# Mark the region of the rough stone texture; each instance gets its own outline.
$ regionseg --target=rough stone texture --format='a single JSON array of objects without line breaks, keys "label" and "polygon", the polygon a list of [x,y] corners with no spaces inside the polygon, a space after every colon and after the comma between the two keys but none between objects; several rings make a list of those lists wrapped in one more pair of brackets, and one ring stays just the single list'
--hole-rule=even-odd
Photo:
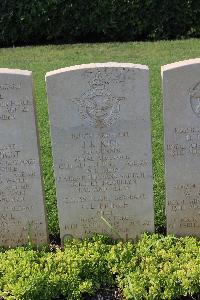
[{"label": "rough stone texture", "polygon": [[164,103],[165,146],[166,180],[166,201],[167,229],[168,233],[173,233],[179,236],[191,235],[200,236],[200,59],[195,59],[167,65],[162,67]]},{"label": "rough stone texture", "polygon": [[39,157],[38,153],[37,136],[32,85],[32,77],[31,72],[22,70],[0,69],[0,246],[14,246],[26,244],[29,240],[34,244],[43,244],[47,242],[47,236],[41,178]]},{"label": "rough stone texture", "polygon": [[81,237],[96,232],[110,235],[115,238],[120,236],[124,239],[135,239],[137,235],[144,231],[154,231],[154,225],[152,190],[152,171],[151,150],[148,75],[148,67],[140,65],[113,63],[105,63],[103,64],[93,64],[76,66],[47,73],[46,78],[52,139],[53,143],[53,152],[61,236],[61,240],[68,236]]}]

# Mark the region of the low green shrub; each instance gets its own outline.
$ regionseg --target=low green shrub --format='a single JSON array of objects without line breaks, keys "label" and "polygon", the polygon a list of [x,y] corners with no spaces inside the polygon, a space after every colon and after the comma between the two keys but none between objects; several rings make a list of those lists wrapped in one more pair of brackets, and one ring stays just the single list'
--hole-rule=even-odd
[{"label": "low green shrub", "polygon": [[59,299],[78,300],[83,299],[83,294],[94,294],[100,287],[119,286],[125,298],[131,300],[157,300],[166,299],[171,300],[185,295],[193,295],[200,292],[200,242],[191,237],[179,238],[172,236],[163,237],[155,234],[151,235],[144,234],[137,244],[118,242],[113,242],[102,236],[95,236],[91,239],[67,241],[63,250],[57,248],[52,252],[44,250],[39,251],[23,248],[11,249],[0,252],[0,296],[7,300],[42,300]]},{"label": "low green shrub", "polygon": [[58,248],[54,252],[40,251],[36,251],[23,248],[19,248],[5,251],[0,253],[0,296],[8,300],[27,300],[34,299],[43,300],[58,299],[60,296],[62,299],[79,300],[84,293],[91,294],[104,285],[111,285],[114,283],[112,274],[109,269],[105,256],[111,247],[105,243],[105,238],[101,238],[94,238],[91,240],[86,240],[82,242],[78,240],[68,241],[63,251]]},{"label": "low green shrub", "polygon": [[191,237],[179,238],[179,239],[172,236],[163,237],[155,234],[151,236],[144,234],[141,240],[135,246],[129,243],[124,244],[120,243],[112,247],[108,255],[108,261],[113,273],[117,275],[117,281],[126,299],[141,300],[143,299],[148,300],[175,299],[181,296],[192,295],[200,291],[200,242]]}]

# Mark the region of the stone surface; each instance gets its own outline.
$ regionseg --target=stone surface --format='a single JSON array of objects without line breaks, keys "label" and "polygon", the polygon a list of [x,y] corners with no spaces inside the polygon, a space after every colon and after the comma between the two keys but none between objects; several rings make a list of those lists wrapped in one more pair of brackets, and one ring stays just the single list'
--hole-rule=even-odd
[{"label": "stone surface", "polygon": [[120,236],[124,239],[133,239],[143,231],[154,231],[154,225],[152,190],[152,171],[150,125],[150,109],[148,83],[148,67],[139,65],[114,63],[105,63],[103,64],[93,64],[76,66],[47,73],[46,78],[50,120],[53,145],[53,152],[61,236],[61,240],[69,235],[80,237],[96,232],[110,235],[116,238]]},{"label": "stone surface", "polygon": [[32,85],[32,77],[31,72],[22,70],[0,69],[0,246],[14,246],[26,244],[30,240],[34,244],[43,244],[47,242],[47,237],[41,177],[36,126],[35,119],[35,112]]},{"label": "stone surface", "polygon": [[168,233],[173,233],[179,236],[191,235],[200,236],[200,59],[194,59],[192,60],[184,61],[168,65],[162,67],[164,103],[165,146],[166,180],[166,201],[167,229]]}]

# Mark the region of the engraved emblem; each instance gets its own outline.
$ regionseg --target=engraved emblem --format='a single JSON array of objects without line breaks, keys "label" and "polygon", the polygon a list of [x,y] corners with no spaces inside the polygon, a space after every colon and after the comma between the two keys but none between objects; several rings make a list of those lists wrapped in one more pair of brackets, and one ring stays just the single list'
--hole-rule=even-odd
[{"label": "engraved emblem", "polygon": [[87,120],[91,126],[98,127],[102,127],[111,126],[120,116],[120,101],[124,99],[123,97],[116,97],[112,96],[110,92],[103,89],[96,89],[91,91],[90,91],[83,94],[79,102],[80,106],[79,107],[79,111],[81,118]]},{"label": "engraved emblem", "polygon": [[200,117],[200,82],[199,82],[193,86],[190,90],[190,102],[192,109],[196,116]]},{"label": "engraved emblem", "polygon": [[82,97],[74,99],[79,105],[79,112],[81,119],[86,120],[89,125],[95,127],[101,128],[104,127],[108,127],[114,124],[116,120],[120,117],[120,102],[126,98],[124,97],[117,97],[112,94],[112,90],[110,87],[111,80],[108,80],[107,76],[103,76],[102,72],[98,71],[92,77],[89,82],[89,89],[80,96]]}]

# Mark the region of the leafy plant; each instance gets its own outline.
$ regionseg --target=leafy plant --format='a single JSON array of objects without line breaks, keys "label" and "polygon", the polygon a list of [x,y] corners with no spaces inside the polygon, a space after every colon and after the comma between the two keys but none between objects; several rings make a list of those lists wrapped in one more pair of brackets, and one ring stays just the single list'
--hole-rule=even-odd
[{"label": "leafy plant", "polygon": [[101,287],[118,285],[122,291],[125,299],[136,300],[164,299],[169,300],[175,299],[181,296],[191,295],[200,292],[200,242],[195,239],[190,237],[178,238],[171,236],[148,235],[144,234],[137,244],[111,241],[108,237],[97,235],[82,241],[78,240],[68,240],[63,250],[57,248],[54,252],[42,251],[35,251],[28,248],[18,248],[0,252],[0,296],[7,300],[33,300],[37,299],[46,300],[62,298],[62,299],[81,300],[84,294],[93,294]]}]

